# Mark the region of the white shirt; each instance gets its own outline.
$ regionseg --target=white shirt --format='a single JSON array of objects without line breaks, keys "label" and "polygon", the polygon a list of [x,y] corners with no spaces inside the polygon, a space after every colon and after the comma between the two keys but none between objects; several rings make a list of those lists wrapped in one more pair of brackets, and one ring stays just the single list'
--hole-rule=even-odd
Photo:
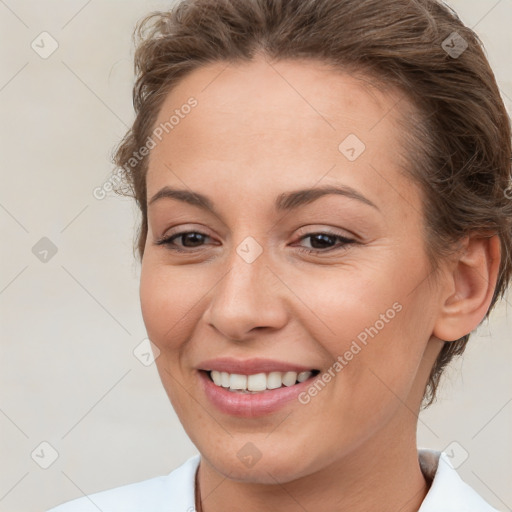
[{"label": "white shirt", "polygon": [[[72,500],[48,510],[47,512],[117,512],[195,512],[194,488],[196,471],[200,461],[200,455],[196,454],[166,476],[161,476],[95,493]],[[418,512],[499,512],[488,504],[468,485],[460,477],[452,466],[446,453],[423,449],[418,450],[420,464],[423,474],[433,482]]]}]

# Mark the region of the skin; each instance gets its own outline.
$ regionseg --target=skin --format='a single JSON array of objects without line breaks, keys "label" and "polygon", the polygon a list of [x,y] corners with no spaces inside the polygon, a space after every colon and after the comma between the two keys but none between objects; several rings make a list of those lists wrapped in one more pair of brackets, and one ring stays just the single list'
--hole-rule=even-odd
[{"label": "skin", "polygon": [[[288,510],[417,511],[429,489],[418,464],[416,445],[417,416],[428,375],[443,342],[455,339],[474,329],[486,313],[494,289],[499,258],[498,238],[466,238],[461,251],[443,264],[437,277],[432,274],[424,249],[420,190],[401,173],[402,159],[397,119],[408,103],[396,93],[378,91],[362,81],[313,61],[269,62],[262,56],[243,64],[212,63],[190,73],[168,94],[154,127],[165,121],[193,95],[199,104],[151,149],[147,178],[148,199],[166,185],[207,194],[219,215],[175,199],[164,198],[148,206],[148,234],[142,263],[140,295],[143,316],[149,337],[161,352],[156,362],[162,383],[186,431],[202,455],[198,476],[204,512],[239,510],[242,503],[246,511]],[[306,365],[326,371],[366,327],[373,325],[396,302],[402,308],[306,406],[295,400],[275,413],[255,418],[239,418],[220,412],[207,400],[198,383],[197,368],[203,360],[226,355],[241,359],[264,357]],[[331,194],[289,212],[276,212],[273,201],[283,192],[324,185],[351,186],[376,205],[376,209],[354,198]],[[352,163],[339,151],[338,146],[352,132],[367,146],[364,152]],[[155,241],[179,232],[198,232],[207,235],[199,244],[178,236],[173,243],[188,252],[180,253]],[[248,235],[254,238],[264,252],[249,264],[235,250]],[[236,453],[250,441],[262,457],[253,467],[245,467]],[[322,246],[313,236],[325,230],[357,241],[343,247],[335,237]],[[320,250],[316,255],[299,252],[300,248]]]}]

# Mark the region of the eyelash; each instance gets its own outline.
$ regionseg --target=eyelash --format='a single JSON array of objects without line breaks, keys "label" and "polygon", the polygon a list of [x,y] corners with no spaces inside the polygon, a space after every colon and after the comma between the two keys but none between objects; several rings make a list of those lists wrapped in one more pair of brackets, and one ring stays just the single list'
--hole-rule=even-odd
[{"label": "eyelash", "polygon": [[[332,247],[325,250],[319,249],[315,249],[299,248],[299,252],[303,253],[312,254],[324,253],[339,250],[346,249],[346,246],[357,243],[356,241],[333,233],[325,232],[315,232],[302,236],[299,241],[319,235],[323,235],[337,239],[342,242],[342,245],[337,247],[332,248]],[[165,245],[170,250],[181,253],[191,253],[195,252],[193,247],[188,250],[180,248],[174,244],[173,240],[188,234],[197,234],[209,238],[209,236],[199,231],[185,231],[174,234],[169,237],[165,237],[161,238],[154,243],[157,245]]]}]

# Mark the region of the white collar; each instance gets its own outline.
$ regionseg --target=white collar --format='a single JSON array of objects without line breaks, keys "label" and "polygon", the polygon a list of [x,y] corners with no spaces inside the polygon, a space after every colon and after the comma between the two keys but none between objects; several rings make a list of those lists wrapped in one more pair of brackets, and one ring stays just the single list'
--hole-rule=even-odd
[{"label": "white collar", "polygon": [[464,482],[453,467],[446,452],[442,452],[419,448],[418,453],[421,470],[426,478],[432,481],[430,488],[418,512],[434,512],[438,511],[449,512],[499,512],[492,507],[472,488]]},{"label": "white collar", "polygon": [[[447,454],[443,452],[420,448],[418,452],[420,467],[424,475],[431,483],[430,488],[418,512],[499,512],[486,502],[467,484],[461,478],[453,467]],[[173,496],[182,493],[186,500],[183,504],[184,508],[176,508],[176,510],[185,511],[195,506],[194,497],[194,486],[195,476],[200,460],[200,455],[195,455],[168,476],[176,472],[176,488],[169,494]]]},{"label": "white collar", "polygon": [[[200,462],[200,454],[191,457],[180,466],[165,476],[161,476],[84,496],[57,506],[46,512],[96,512],[100,510],[111,512],[139,512],[143,511],[160,512],[188,512],[195,511],[194,489],[196,472]],[[425,449],[418,449],[418,456],[421,469],[426,478],[431,481],[431,486],[418,512],[499,512],[488,504],[468,485],[460,477],[452,466],[448,454]]]}]

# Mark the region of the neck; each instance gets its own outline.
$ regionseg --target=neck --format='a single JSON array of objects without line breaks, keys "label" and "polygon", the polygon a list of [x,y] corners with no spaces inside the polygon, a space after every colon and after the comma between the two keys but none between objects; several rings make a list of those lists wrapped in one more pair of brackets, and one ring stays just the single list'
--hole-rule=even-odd
[{"label": "neck", "polygon": [[312,474],[289,482],[272,485],[232,480],[218,473],[212,465],[202,457],[197,477],[201,496],[201,506],[197,508],[198,512],[224,512],[239,510],[242,503],[245,512],[259,512],[263,510],[286,510],[290,512],[309,510],[320,510],[362,512],[374,511],[383,512],[417,512],[428,491],[429,484],[425,479],[420,469],[416,446],[415,433],[397,436],[395,431],[394,437],[380,436],[365,443],[348,455]]}]

